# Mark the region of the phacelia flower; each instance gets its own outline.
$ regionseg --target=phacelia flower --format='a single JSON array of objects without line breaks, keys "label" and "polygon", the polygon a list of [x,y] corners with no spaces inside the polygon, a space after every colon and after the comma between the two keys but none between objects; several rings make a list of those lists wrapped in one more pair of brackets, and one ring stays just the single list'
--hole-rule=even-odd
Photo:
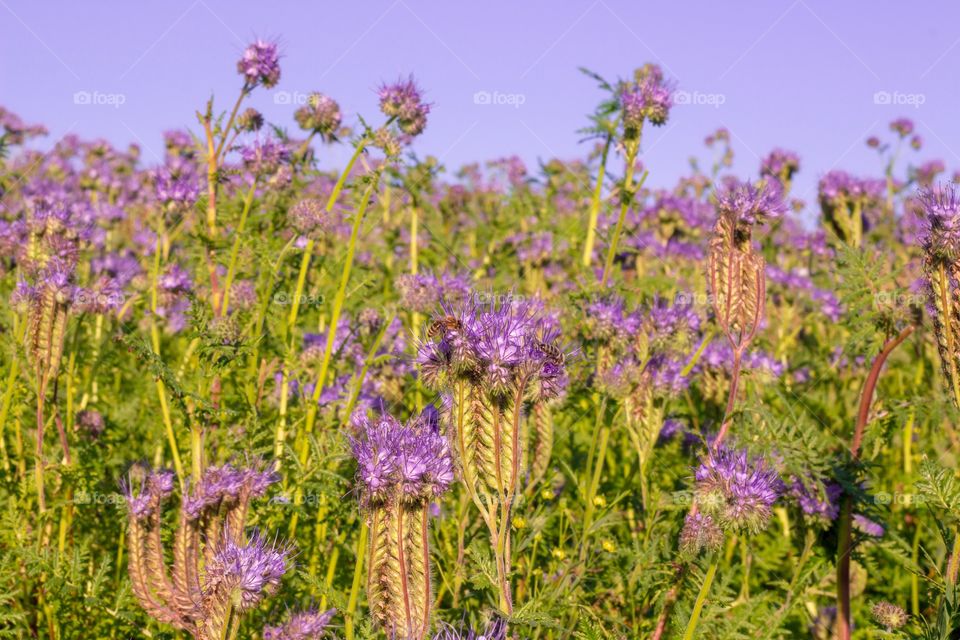
[{"label": "phacelia flower", "polygon": [[703,513],[687,515],[680,535],[679,544],[680,553],[687,557],[695,557],[704,551],[711,553],[718,551],[723,543],[724,537],[723,531],[710,515]]},{"label": "phacelia flower", "polygon": [[296,613],[290,616],[289,620],[281,626],[268,626],[264,628],[262,635],[263,640],[319,640],[324,634],[326,629],[336,612],[335,608],[326,611],[312,610]]},{"label": "phacelia flower", "polygon": [[918,199],[925,217],[925,232],[923,236],[924,248],[929,256],[938,259],[952,260],[960,255],[960,194],[953,185],[941,185],[936,187],[922,190],[918,193]]},{"label": "phacelia flower", "polygon": [[306,131],[314,131],[324,136],[330,136],[336,133],[341,124],[342,116],[339,104],[331,98],[321,93],[313,93],[308,97],[307,104],[301,107],[295,112],[294,117],[300,128]]},{"label": "phacelia flower", "polygon": [[871,610],[872,616],[877,623],[882,626],[889,632],[902,627],[906,624],[909,616],[902,607],[886,601],[881,601],[874,604]]},{"label": "phacelia flower", "polygon": [[736,531],[746,531],[757,533],[765,528],[772,513],[772,506],[782,492],[783,486],[776,472],[768,467],[763,459],[751,459],[745,450],[737,451],[721,448],[710,453],[695,473],[697,498],[704,512],[715,517],[722,527]]},{"label": "phacelia flower", "polygon": [[439,425],[430,417],[434,412],[425,412],[404,425],[387,413],[372,421],[363,414],[356,415],[353,420],[361,435],[352,441],[352,450],[358,465],[356,478],[360,493],[361,504],[370,507],[398,500],[404,505],[417,505],[437,498],[447,490],[454,479],[452,459],[447,441],[439,432]]},{"label": "phacelia flower", "polygon": [[769,183],[756,187],[749,183],[739,183],[720,191],[717,195],[717,209],[721,216],[728,216],[743,225],[752,225],[759,224],[768,219],[775,219],[781,217],[787,209],[779,189]]},{"label": "phacelia flower", "polygon": [[408,136],[416,136],[424,131],[427,121],[427,116],[430,112],[430,105],[423,101],[420,89],[411,77],[405,80],[401,79],[394,83],[382,85],[379,90],[380,109],[388,117],[395,118],[401,131]]},{"label": "phacelia flower", "polygon": [[244,132],[252,133],[258,131],[263,127],[264,121],[264,117],[260,112],[253,108],[248,108],[241,113],[237,118],[236,125],[237,129]]},{"label": "phacelia flower", "polygon": [[317,239],[330,228],[331,220],[326,211],[325,205],[321,200],[308,198],[298,202],[289,210],[287,215],[291,224],[298,233],[310,239]]},{"label": "phacelia flower", "polygon": [[204,591],[204,599],[226,597],[238,609],[245,611],[256,607],[263,598],[274,593],[279,586],[280,580],[287,569],[289,551],[268,542],[255,531],[246,543],[237,543],[228,537],[224,538],[206,568],[206,577]]},{"label": "phacelia flower", "polygon": [[890,129],[902,138],[909,136],[914,131],[914,124],[909,118],[898,118],[890,123]]},{"label": "phacelia flower", "polygon": [[281,72],[279,62],[278,44],[257,40],[246,48],[241,58],[237,64],[238,73],[244,76],[246,86],[250,88],[260,84],[267,88],[272,88],[279,82]]}]

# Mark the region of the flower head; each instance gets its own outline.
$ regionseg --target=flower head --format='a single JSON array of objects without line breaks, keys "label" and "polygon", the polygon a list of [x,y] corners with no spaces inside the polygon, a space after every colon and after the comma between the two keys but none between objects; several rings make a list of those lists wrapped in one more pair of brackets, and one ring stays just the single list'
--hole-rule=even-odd
[{"label": "flower head", "polygon": [[936,259],[953,259],[960,255],[960,195],[954,185],[942,185],[935,187],[921,190],[917,195],[926,220],[923,238],[924,248],[930,256]]},{"label": "flower head", "polygon": [[279,53],[277,44],[259,39],[247,47],[237,65],[238,72],[244,77],[246,85],[251,88],[259,84],[267,88],[272,88],[277,84],[280,78]]},{"label": "flower head", "polygon": [[241,610],[248,610],[257,606],[263,598],[275,592],[287,567],[288,550],[267,542],[256,530],[245,543],[234,542],[229,536],[225,536],[206,568],[206,577],[204,589],[204,598],[226,598],[236,607]]},{"label": "flower head", "polygon": [[708,455],[695,473],[697,497],[705,512],[715,517],[722,527],[738,531],[759,532],[765,528],[772,512],[772,506],[783,490],[783,485],[776,472],[768,467],[763,459],[751,459],[745,450],[735,451],[720,447]]},{"label": "flower head", "polygon": [[768,219],[775,219],[781,217],[788,209],[783,201],[781,191],[771,183],[765,183],[757,187],[749,183],[738,183],[728,187],[717,194],[717,209],[721,216],[726,216],[740,224],[752,226],[763,222]]},{"label": "flower head", "polygon": [[723,531],[710,515],[701,513],[687,515],[680,536],[679,545],[680,553],[687,557],[695,557],[703,551],[711,553],[718,551],[723,543],[724,537]]},{"label": "flower head", "polygon": [[453,462],[447,441],[439,432],[439,424],[432,417],[436,411],[426,411],[404,425],[387,413],[372,421],[363,414],[354,415],[354,422],[360,432],[360,436],[352,441],[352,450],[358,465],[356,478],[360,491],[361,504],[366,507],[373,507],[395,501],[411,506],[421,505],[443,494],[453,481]]},{"label": "flower head", "polygon": [[324,136],[329,136],[335,134],[341,125],[342,116],[339,104],[331,98],[321,93],[312,93],[308,98],[307,104],[297,110],[294,116],[300,128],[306,131],[314,131]]},{"label": "flower head", "polygon": [[394,83],[382,85],[379,90],[380,109],[388,117],[395,118],[401,131],[408,136],[416,136],[424,131],[427,121],[427,116],[430,112],[430,104],[424,102],[419,88],[412,77],[405,80],[401,79]]},{"label": "flower head", "polygon": [[909,617],[903,608],[899,606],[886,601],[879,601],[871,608],[871,613],[875,621],[889,632],[902,627],[905,625]]}]

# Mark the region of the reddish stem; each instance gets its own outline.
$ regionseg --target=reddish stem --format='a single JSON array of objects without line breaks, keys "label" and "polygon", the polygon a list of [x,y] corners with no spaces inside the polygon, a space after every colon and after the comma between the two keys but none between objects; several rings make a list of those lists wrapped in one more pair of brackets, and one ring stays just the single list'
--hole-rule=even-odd
[{"label": "reddish stem", "polygon": [[[846,494],[843,500],[840,517],[837,569],[838,606],[837,633],[838,640],[850,640],[851,634],[850,590],[850,555],[852,547],[852,496]],[[897,336],[887,341],[880,353],[875,359],[863,387],[855,429],[850,447],[850,452],[853,459],[858,460],[864,433],[867,424],[875,390],[882,368],[892,351],[911,335],[915,328],[912,324],[902,330]]]}]

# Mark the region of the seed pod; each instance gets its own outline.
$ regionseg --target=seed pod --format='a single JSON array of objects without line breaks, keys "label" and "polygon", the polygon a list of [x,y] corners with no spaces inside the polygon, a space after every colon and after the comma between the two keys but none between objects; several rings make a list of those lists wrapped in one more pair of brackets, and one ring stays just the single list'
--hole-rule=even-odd
[{"label": "seed pod", "polygon": [[714,229],[714,235],[710,242],[708,261],[708,280],[712,297],[712,305],[718,324],[734,343],[735,348],[745,346],[757,332],[763,319],[765,308],[765,264],[762,256],[753,252],[749,239],[745,240],[738,237],[742,232],[728,216],[721,216]]}]

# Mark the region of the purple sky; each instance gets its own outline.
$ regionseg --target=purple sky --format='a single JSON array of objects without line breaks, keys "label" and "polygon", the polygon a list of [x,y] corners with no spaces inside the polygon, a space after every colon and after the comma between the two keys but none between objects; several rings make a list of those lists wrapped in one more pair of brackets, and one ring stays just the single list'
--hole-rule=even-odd
[{"label": "purple sky", "polygon": [[[255,36],[279,38],[284,55],[282,80],[274,91],[257,90],[251,102],[273,122],[293,127],[291,101],[317,89],[339,100],[350,123],[358,112],[377,120],[375,88],[381,82],[413,71],[434,106],[426,133],[416,144],[417,153],[438,155],[448,167],[517,153],[532,166],[540,158],[575,158],[587,152],[576,132],[602,95],[576,68],[586,66],[613,80],[647,61],[658,62],[683,92],[706,104],[675,106],[668,124],[645,135],[643,160],[650,170],[648,185],[669,185],[686,170],[692,153],[708,159],[701,139],[720,125],[732,131],[739,173],[754,175],[761,156],[776,145],[799,152],[804,162],[796,193],[812,202],[817,178],[834,167],[859,172],[879,171],[880,161],[862,142],[870,134],[886,134],[889,121],[901,115],[914,119],[926,145],[922,152],[905,154],[912,162],[941,157],[949,168],[960,168],[960,120],[957,116],[960,4],[953,2],[770,0],[747,2],[640,2],[632,0],[442,2],[438,0],[380,0],[368,2],[251,2],[244,0],[170,0],[148,3],[125,0],[0,0],[0,102],[29,121],[47,124],[54,140],[70,131],[86,138],[103,137],[117,144],[139,142],[149,163],[161,153],[162,130],[197,125],[193,114],[213,91],[223,110],[231,106],[240,84],[234,64],[245,44]],[[476,104],[474,95],[482,90],[518,104]],[[96,100],[123,104],[74,104],[74,92],[88,91]],[[341,164],[344,150],[322,151],[324,165]],[[894,104],[876,104],[877,91]]]}]

